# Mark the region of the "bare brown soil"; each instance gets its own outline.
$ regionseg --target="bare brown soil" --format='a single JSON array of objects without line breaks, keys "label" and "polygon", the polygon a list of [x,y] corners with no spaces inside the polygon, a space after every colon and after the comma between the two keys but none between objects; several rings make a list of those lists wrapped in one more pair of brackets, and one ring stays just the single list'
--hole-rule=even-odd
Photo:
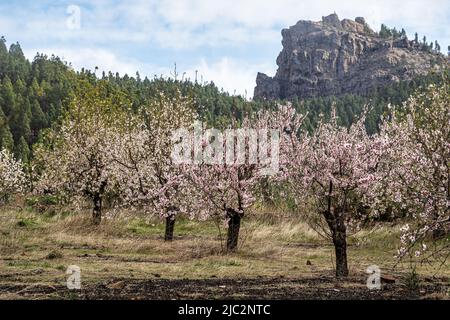
[{"label": "bare brown soil", "polygon": [[33,285],[6,283],[0,285],[0,295],[11,294],[16,299],[53,299],[98,300],[167,300],[196,299],[205,300],[228,299],[232,300],[241,299],[255,300],[259,299],[280,300],[374,300],[438,299],[450,289],[448,285],[435,282],[423,285],[418,289],[413,291],[409,290],[402,284],[384,284],[381,290],[368,290],[361,282],[361,277],[351,277],[345,280],[338,281],[332,277],[323,276],[318,278],[293,279],[275,278],[240,279],[205,279],[191,280],[141,279],[115,279],[88,285],[77,291],[68,290],[64,285],[54,286],[39,284]]}]

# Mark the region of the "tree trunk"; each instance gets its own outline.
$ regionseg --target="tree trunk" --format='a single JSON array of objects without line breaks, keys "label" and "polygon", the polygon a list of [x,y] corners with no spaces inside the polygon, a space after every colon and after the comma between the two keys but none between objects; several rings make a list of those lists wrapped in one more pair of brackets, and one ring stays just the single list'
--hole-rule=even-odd
[{"label": "tree trunk", "polygon": [[234,251],[237,249],[241,220],[241,215],[237,212],[233,210],[229,210],[228,213],[229,220],[228,224],[227,245],[227,250],[230,251]]},{"label": "tree trunk", "polygon": [[348,267],[347,256],[347,248],[346,229],[345,222],[341,214],[335,219],[335,230],[333,230],[333,243],[335,247],[336,265],[336,277],[347,277],[349,273]]},{"label": "tree trunk", "polygon": [[166,217],[165,234],[165,241],[173,241],[173,239],[175,223],[176,220],[174,215],[168,215],[170,216]]},{"label": "tree trunk", "polygon": [[434,241],[437,241],[442,239],[446,237],[449,233],[450,232],[446,230],[444,226],[439,226],[439,227],[433,230],[432,233],[432,237]]},{"label": "tree trunk", "polygon": [[102,216],[102,198],[99,194],[95,194],[93,198],[94,207],[93,210],[93,221],[94,225],[100,225]]},{"label": "tree trunk", "polygon": [[346,240],[344,239],[340,239],[338,240],[334,240],[335,251],[336,259],[336,276],[339,277],[347,277],[349,273],[348,269],[347,256],[347,247]]},{"label": "tree trunk", "polygon": [[346,228],[345,221],[342,214],[336,212],[326,211],[324,214],[325,217],[332,234],[332,240],[335,248],[336,270],[336,277],[347,277],[349,273],[348,269],[347,254],[347,249]]}]

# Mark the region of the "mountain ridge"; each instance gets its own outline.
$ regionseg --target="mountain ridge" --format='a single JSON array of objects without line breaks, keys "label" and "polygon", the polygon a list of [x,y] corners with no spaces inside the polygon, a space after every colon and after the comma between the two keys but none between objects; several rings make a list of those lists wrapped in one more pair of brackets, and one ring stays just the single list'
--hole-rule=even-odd
[{"label": "mountain ridge", "polygon": [[324,97],[333,95],[354,94],[365,95],[375,88],[386,86],[393,83],[411,79],[419,75],[425,75],[431,71],[443,69],[448,63],[448,58],[431,48],[428,44],[419,42],[417,38],[409,41],[404,31],[396,33],[388,37],[372,30],[363,17],[358,17],[354,20],[346,19],[340,20],[336,14],[332,14],[317,22],[301,20],[287,29],[282,30],[282,42],[283,48],[277,59],[278,70],[274,77],[270,77],[263,73],[258,73],[257,77],[254,98],[272,100],[283,99]]}]

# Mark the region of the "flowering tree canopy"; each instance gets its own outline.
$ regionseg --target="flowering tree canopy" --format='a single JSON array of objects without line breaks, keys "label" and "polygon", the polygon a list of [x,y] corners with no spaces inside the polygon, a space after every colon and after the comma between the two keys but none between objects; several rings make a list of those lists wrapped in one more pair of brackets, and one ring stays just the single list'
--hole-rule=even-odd
[{"label": "flowering tree canopy", "polygon": [[199,131],[194,134],[194,140],[199,140],[199,144],[194,144],[193,152],[194,156],[193,162],[189,167],[189,177],[192,183],[201,195],[202,208],[210,214],[224,218],[228,222],[227,250],[231,251],[237,249],[241,222],[247,209],[253,205],[257,199],[258,185],[265,177],[279,174],[279,166],[280,130],[279,123],[275,121],[276,112],[260,112],[254,118],[246,117],[240,127],[229,128],[223,132],[213,129],[206,129],[203,125],[195,130]]},{"label": "flowering tree canopy", "polygon": [[6,201],[10,195],[19,192],[23,191],[25,184],[25,176],[23,170],[22,164],[20,161],[16,161],[11,153],[6,150],[1,150],[0,153],[0,199]]},{"label": "flowering tree canopy", "polygon": [[[403,234],[401,239],[402,245],[399,251],[399,258],[411,253],[416,256],[420,256],[427,248],[426,241],[429,234],[436,239],[448,235],[450,228],[450,110],[449,106],[450,92],[448,83],[438,87],[431,86],[423,92],[412,97],[406,102],[401,110],[395,110],[392,119],[383,126],[382,134],[390,140],[391,145],[384,157],[383,168],[385,177],[384,183],[379,187],[383,188],[383,192],[379,192],[379,202],[392,206],[394,210],[401,211],[413,219],[411,223],[402,228]],[[441,253],[448,252],[450,245],[448,238],[438,250]]]},{"label": "flowering tree canopy", "polygon": [[101,220],[103,199],[108,192],[117,192],[116,174],[112,165],[114,150],[119,145],[117,141],[120,136],[126,114],[127,103],[120,94],[114,95],[109,93],[106,84],[100,83],[93,87],[86,82],[81,82],[79,93],[73,100],[60,128],[49,134],[49,141],[47,145],[42,144],[37,147],[36,158],[39,167],[44,169],[39,183],[38,190],[48,192],[52,192],[64,195],[71,201],[77,204],[81,204],[83,200],[88,199],[93,203],[93,219],[95,224],[99,224]]},{"label": "flowering tree canopy", "polygon": [[376,136],[369,137],[366,132],[364,124],[365,118],[363,117],[349,128],[338,126],[336,117],[333,112],[331,121],[322,123],[312,135],[303,134],[297,135],[291,134],[292,144],[282,151],[291,161],[286,162],[286,178],[290,190],[302,208],[308,208],[325,220],[328,230],[324,229],[332,239],[336,253],[336,276],[348,276],[347,252],[347,232],[348,226],[360,218],[362,204],[371,197],[372,187],[378,182],[377,168],[385,143]]},{"label": "flowering tree canopy", "polygon": [[192,99],[183,96],[178,91],[174,97],[170,97],[161,92],[151,104],[143,107],[141,117],[135,117],[132,124],[128,125],[128,130],[122,138],[115,157],[117,172],[121,172],[119,182],[122,187],[124,202],[129,205],[143,209],[149,213],[158,215],[166,220],[166,240],[172,240],[176,214],[184,214],[192,218],[197,214],[195,197],[179,164],[173,162],[172,153],[175,142],[172,138],[173,134],[177,129],[190,127],[197,117]]}]

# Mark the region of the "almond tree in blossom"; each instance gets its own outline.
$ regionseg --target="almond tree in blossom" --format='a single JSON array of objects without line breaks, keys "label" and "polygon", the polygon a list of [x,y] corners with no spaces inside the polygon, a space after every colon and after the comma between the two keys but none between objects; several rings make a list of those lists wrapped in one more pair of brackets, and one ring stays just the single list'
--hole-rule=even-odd
[{"label": "almond tree in blossom", "polygon": [[9,151],[5,150],[1,150],[0,153],[0,200],[6,202],[11,195],[17,193],[22,192],[24,189],[26,180],[21,161],[16,161],[13,156]]},{"label": "almond tree in blossom", "polygon": [[290,135],[292,141],[291,146],[287,145],[283,152],[286,158],[290,160],[286,162],[285,176],[290,190],[297,200],[299,207],[308,210],[324,219],[328,228],[327,233],[331,238],[335,248],[336,266],[336,275],[339,277],[348,275],[347,249],[347,235],[349,226],[353,225],[360,217],[360,210],[361,204],[371,201],[374,186],[379,180],[377,172],[377,167],[384,149],[385,143],[378,136],[369,137],[366,132],[363,117],[349,129],[339,126],[334,111],[331,119],[328,123],[322,122],[312,135],[303,134],[293,131],[284,131]]},{"label": "almond tree in blossom", "polygon": [[78,93],[74,98],[60,128],[48,135],[47,143],[37,147],[36,154],[36,162],[42,173],[38,187],[41,192],[49,192],[63,195],[71,202],[80,206],[88,199],[92,204],[92,210],[93,223],[97,225],[101,223],[104,198],[109,193],[115,193],[117,188],[113,163],[113,150],[118,146],[117,142],[128,104],[120,94],[111,94],[106,84],[101,82],[94,86],[84,82],[80,82],[80,88]]},{"label": "almond tree in blossom", "polygon": [[246,118],[240,127],[229,128],[223,132],[213,129],[206,129],[202,126],[194,133],[193,164],[189,165],[189,177],[193,185],[200,194],[201,206],[211,216],[218,216],[226,221],[228,225],[226,248],[229,252],[237,249],[242,219],[247,211],[257,200],[258,190],[258,184],[269,175],[278,175],[280,134],[278,124],[274,122],[269,113],[260,113],[254,118]]},{"label": "almond tree in blossom", "polygon": [[391,144],[383,160],[383,167],[385,178],[381,187],[383,192],[379,192],[379,203],[392,207],[396,210],[407,214],[413,220],[402,228],[401,247],[399,251],[399,258],[409,255],[419,257],[431,246],[427,241],[430,237],[435,240],[443,238],[441,242],[431,241],[437,246],[436,250],[429,250],[429,255],[433,255],[447,258],[449,254],[450,242],[449,236],[450,232],[450,94],[448,83],[438,87],[432,85],[424,92],[411,97],[404,105],[401,111],[395,111],[392,120],[383,126],[382,134],[389,139]]},{"label": "almond tree in blossom", "polygon": [[192,218],[197,215],[195,195],[186,178],[180,164],[174,162],[172,156],[173,149],[176,142],[172,138],[175,131],[181,128],[189,128],[193,124],[197,117],[192,99],[183,96],[177,91],[172,98],[160,92],[153,102],[143,108],[141,115],[133,120],[133,124],[128,125],[129,130],[122,138],[119,146],[115,149],[118,153],[114,155],[116,171],[119,175],[119,182],[123,190],[123,197],[125,204],[144,210],[148,213],[157,215],[166,220],[165,241],[173,241],[175,221],[177,215],[184,214]]}]

